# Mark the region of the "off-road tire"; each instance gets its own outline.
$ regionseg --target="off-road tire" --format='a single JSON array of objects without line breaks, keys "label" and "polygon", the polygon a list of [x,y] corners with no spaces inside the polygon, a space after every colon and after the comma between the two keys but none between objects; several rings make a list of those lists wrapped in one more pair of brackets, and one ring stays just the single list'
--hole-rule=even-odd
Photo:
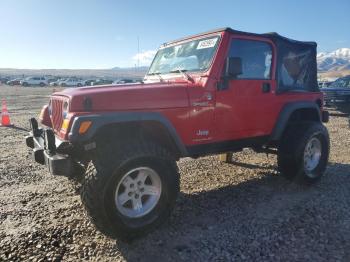
[{"label": "off-road tire", "polygon": [[[280,142],[278,150],[278,168],[281,174],[290,180],[299,184],[311,184],[319,180],[325,171],[328,162],[329,152],[329,137],[327,129],[322,123],[316,122],[304,122],[296,124],[288,126]],[[304,153],[306,145],[312,138],[316,138],[320,141],[321,147],[321,155],[317,166],[313,169],[308,171],[305,167],[304,160]]]},{"label": "off-road tire", "polygon": [[79,163],[74,162],[72,166],[72,170],[71,173],[68,177],[69,180],[76,183],[82,183],[84,180],[85,174],[87,169],[85,168],[87,167]]},{"label": "off-road tire", "polygon": [[[117,238],[128,241],[146,234],[156,228],[167,219],[175,203],[179,189],[179,174],[176,162],[172,156],[168,151],[154,143],[150,142],[129,141],[122,144],[117,147],[111,146],[103,150],[104,156],[99,153],[97,158],[89,163],[85,176],[81,192],[81,197],[87,212],[91,220],[102,233],[113,238]],[[138,218],[130,218],[121,214],[116,207],[115,200],[115,192],[117,185],[124,175],[131,170],[138,167],[147,167],[151,168],[157,172],[161,180],[161,184],[162,188],[160,197],[155,207],[147,214]]]},{"label": "off-road tire", "polygon": [[84,180],[84,177],[86,172],[86,168],[81,165],[77,163],[73,163],[73,169],[69,175],[68,178],[70,182],[72,187],[75,191],[75,192],[78,196],[81,192],[82,184]]}]

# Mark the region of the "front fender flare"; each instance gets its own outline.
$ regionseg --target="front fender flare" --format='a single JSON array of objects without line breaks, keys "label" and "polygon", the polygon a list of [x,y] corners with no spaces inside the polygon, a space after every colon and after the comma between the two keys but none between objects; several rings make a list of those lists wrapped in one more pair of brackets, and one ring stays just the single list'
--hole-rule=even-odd
[{"label": "front fender flare", "polygon": [[[161,114],[157,112],[119,112],[117,113],[107,113],[97,114],[78,116],[74,118],[72,125],[71,130],[68,136],[69,140],[73,143],[77,142],[79,143],[83,143],[91,140],[98,130],[105,125],[119,123],[135,122],[154,121],[159,123],[163,125],[169,133],[176,145],[182,156],[187,156],[187,151],[185,147],[171,122],[165,117]],[[79,134],[79,130],[80,124],[84,121],[92,121],[92,125],[86,133],[82,135]]]}]

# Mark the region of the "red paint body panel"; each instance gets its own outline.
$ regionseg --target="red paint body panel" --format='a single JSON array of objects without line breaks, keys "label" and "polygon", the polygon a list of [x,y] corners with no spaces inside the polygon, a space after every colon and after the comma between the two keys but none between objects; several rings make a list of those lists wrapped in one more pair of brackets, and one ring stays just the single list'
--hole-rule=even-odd
[{"label": "red paint body panel", "polygon": [[96,87],[88,87],[77,89],[69,89],[57,94],[67,96],[71,98],[70,107],[70,111],[75,112],[79,112],[84,111],[83,106],[83,101],[86,96],[92,98],[94,111],[115,111],[138,110],[140,109],[145,110],[151,109],[174,108],[188,107],[188,103],[186,89],[187,84],[171,83],[160,83],[158,84],[140,84]]},{"label": "red paint body panel", "polygon": [[[174,74],[162,75],[163,82],[156,76],[146,76],[146,81],[151,83],[111,86],[67,89],[52,96],[68,97],[70,101],[70,116],[72,121],[75,115],[128,111],[159,112],[169,120],[176,130],[185,146],[198,145],[230,140],[237,140],[251,137],[264,136],[271,134],[282,107],[289,102],[298,101],[322,101],[323,97],[321,93],[301,92],[288,92],[281,94],[276,94],[276,48],[273,42],[262,37],[246,36],[238,36],[245,39],[265,41],[271,44],[273,51],[271,79],[267,80],[231,80],[227,90],[218,90],[217,86],[221,79],[225,61],[231,41],[238,37],[231,33],[225,31],[212,33],[212,35],[221,35],[220,44],[211,66],[207,72],[191,73],[193,83],[180,74]],[[84,112],[83,102],[86,97],[92,98],[93,112]],[[262,93],[262,83],[269,83],[272,90],[268,93]],[[56,134],[63,139],[67,140],[67,134],[56,129]],[[202,35],[197,37],[208,37],[208,35]]]}]

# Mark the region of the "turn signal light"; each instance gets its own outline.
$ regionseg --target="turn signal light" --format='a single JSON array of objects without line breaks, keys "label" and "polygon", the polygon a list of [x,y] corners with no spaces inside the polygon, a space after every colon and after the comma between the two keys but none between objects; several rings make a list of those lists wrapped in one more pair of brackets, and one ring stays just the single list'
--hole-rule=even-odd
[{"label": "turn signal light", "polygon": [[79,134],[83,134],[87,132],[87,131],[90,127],[92,123],[92,121],[85,121],[81,123],[79,129]]},{"label": "turn signal light", "polygon": [[62,130],[67,131],[69,126],[70,119],[64,119],[62,124],[61,129],[64,129]]}]

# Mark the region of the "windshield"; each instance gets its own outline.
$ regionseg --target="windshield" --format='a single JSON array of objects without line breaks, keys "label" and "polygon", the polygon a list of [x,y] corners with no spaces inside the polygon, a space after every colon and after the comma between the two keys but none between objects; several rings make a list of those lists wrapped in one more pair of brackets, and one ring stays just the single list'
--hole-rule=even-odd
[{"label": "windshield", "polygon": [[219,40],[219,36],[211,36],[213,37],[204,38],[187,42],[169,47],[160,48],[155,57],[149,70],[148,74],[164,74],[173,72],[186,71],[206,71],[209,67],[213,58],[215,52],[217,48]]},{"label": "windshield", "polygon": [[339,79],[332,83],[329,87],[337,87],[350,88],[350,78],[345,78],[347,79]]}]

